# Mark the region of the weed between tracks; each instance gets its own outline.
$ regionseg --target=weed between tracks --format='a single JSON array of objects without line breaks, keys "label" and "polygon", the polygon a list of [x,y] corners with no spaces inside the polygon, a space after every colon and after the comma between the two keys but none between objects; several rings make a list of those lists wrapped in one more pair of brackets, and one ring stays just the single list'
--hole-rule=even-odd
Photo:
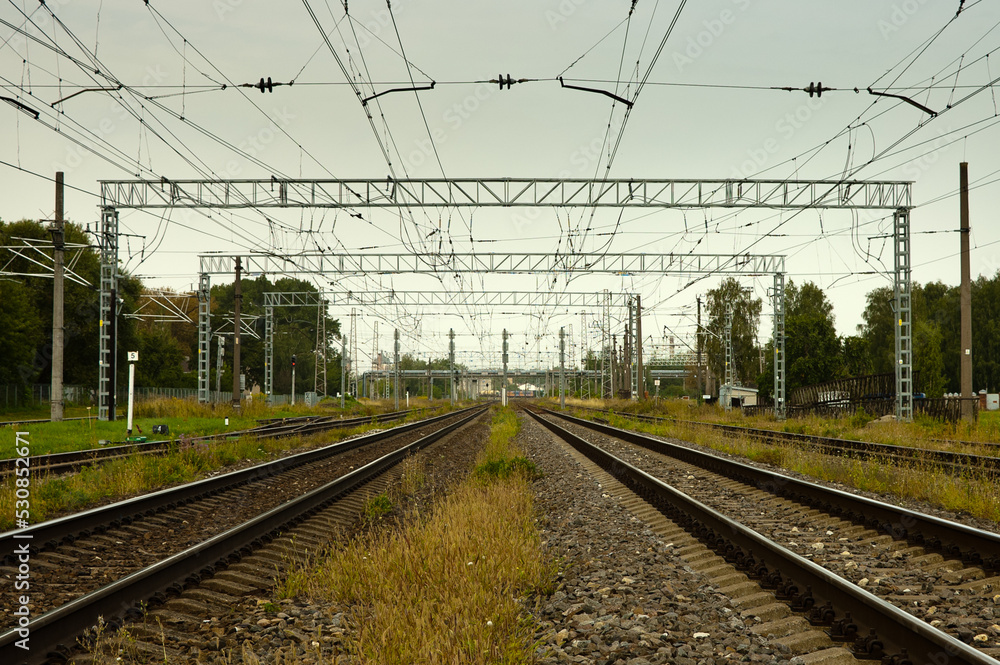
[{"label": "weed between tracks", "polygon": [[278,590],[279,598],[307,595],[314,602],[330,602],[345,606],[349,621],[348,644],[357,662],[386,664],[435,663],[516,663],[532,661],[534,626],[522,615],[518,597],[550,585],[554,569],[543,557],[535,522],[529,480],[536,472],[513,442],[520,424],[512,409],[500,409],[494,413],[490,439],[478,458],[475,472],[438,502],[427,515],[411,515],[398,531],[369,533],[332,552],[316,564],[293,572]]}]

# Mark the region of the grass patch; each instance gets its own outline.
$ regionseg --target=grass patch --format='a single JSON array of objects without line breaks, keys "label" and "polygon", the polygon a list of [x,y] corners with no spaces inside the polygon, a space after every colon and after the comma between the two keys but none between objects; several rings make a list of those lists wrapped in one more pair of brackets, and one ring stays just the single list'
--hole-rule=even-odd
[{"label": "grass patch", "polygon": [[[399,530],[371,532],[337,548],[317,562],[294,570],[277,590],[279,599],[304,594],[314,602],[329,602],[347,606],[349,648],[356,662],[391,665],[416,663],[519,663],[532,661],[535,627],[523,614],[519,598],[536,591],[550,589],[555,567],[543,558],[527,475],[520,470],[510,473],[473,474],[442,498],[426,515],[412,513]],[[499,409],[494,414],[489,442],[479,456],[477,468],[522,468],[527,461],[514,442],[520,422],[510,409]]]},{"label": "grass patch", "polygon": [[[608,419],[612,426],[660,436],[677,438],[723,452],[770,464],[822,480],[839,483],[862,490],[926,502],[949,510],[1000,522],[1000,496],[996,492],[994,479],[973,474],[955,475],[943,473],[929,464],[900,466],[877,458],[833,457],[787,444],[766,443],[749,436],[726,436],[719,432],[680,420],[675,422],[647,423],[616,414]],[[826,421],[803,419],[784,423],[785,431],[802,431],[809,433],[822,426],[836,428],[841,437],[850,419]],[[900,439],[912,432],[919,431],[921,424],[879,423],[877,428],[865,427],[863,433],[883,432],[885,438]],[[867,420],[867,414],[855,414],[856,421]],[[582,417],[591,418],[597,414],[582,412]],[[908,441],[909,446],[919,445],[923,442]],[[865,440],[877,440],[877,436],[866,436]],[[943,424],[935,423],[937,429]]]},{"label": "grass patch", "polygon": [[[278,439],[261,439],[247,437],[219,442],[193,442],[188,439],[179,440],[166,455],[158,456],[139,455],[110,461],[81,469],[78,473],[56,476],[31,476],[31,523],[40,522],[62,513],[85,509],[101,502],[116,500],[171,485],[196,480],[217,469],[244,460],[264,461],[283,451],[313,446],[319,443],[331,444],[353,435],[363,433],[379,426],[366,425],[348,430],[338,430],[309,436]],[[0,532],[13,528],[16,496],[13,477],[8,477],[0,486]]]},{"label": "grass patch", "polygon": [[386,493],[381,493],[367,498],[363,507],[363,514],[364,518],[371,521],[376,520],[389,513],[393,507],[392,502]]}]

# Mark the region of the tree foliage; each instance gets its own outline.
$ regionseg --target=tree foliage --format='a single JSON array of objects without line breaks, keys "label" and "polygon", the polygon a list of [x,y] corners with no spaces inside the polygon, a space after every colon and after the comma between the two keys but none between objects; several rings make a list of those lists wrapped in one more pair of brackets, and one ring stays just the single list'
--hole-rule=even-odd
[{"label": "tree foliage", "polygon": [[707,319],[705,346],[710,370],[722,384],[725,376],[725,352],[723,343],[727,308],[733,308],[732,330],[733,360],[734,380],[746,385],[760,373],[757,333],[762,309],[762,302],[760,298],[753,298],[751,292],[744,289],[736,279],[728,278],[717,287],[707,292]]}]

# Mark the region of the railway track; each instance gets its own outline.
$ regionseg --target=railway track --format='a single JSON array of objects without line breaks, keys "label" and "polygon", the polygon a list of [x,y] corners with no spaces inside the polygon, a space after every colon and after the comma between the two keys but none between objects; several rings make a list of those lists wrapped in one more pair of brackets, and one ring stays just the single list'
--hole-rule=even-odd
[{"label": "railway track", "polygon": [[[649,423],[666,423],[707,428],[720,432],[729,437],[747,437],[760,441],[795,445],[830,455],[837,455],[861,458],[876,458],[915,466],[929,466],[956,475],[970,473],[984,473],[995,475],[1000,472],[1000,457],[912,447],[801,434],[764,429],[635,414],[618,413],[587,407],[573,407],[607,416],[613,415]],[[996,447],[992,445],[972,442],[941,442],[954,445]]]},{"label": "railway track", "polygon": [[[308,416],[288,418],[262,419],[258,427],[184,439],[188,444],[207,443],[245,436],[254,436],[260,438],[277,438],[309,435],[337,429],[348,429],[368,424],[393,422],[404,418],[415,412],[411,410],[387,413],[373,416],[344,419],[327,416]],[[165,453],[178,444],[178,440],[161,440],[115,445],[92,449],[32,456],[29,465],[36,470],[51,472],[69,472],[99,462],[137,455],[155,455]],[[0,477],[13,473],[16,468],[17,458],[0,459]]]},{"label": "railway track", "polygon": [[[987,663],[1000,653],[1000,628],[993,620],[993,609],[999,600],[1000,535],[813,484],[631,432],[548,411],[544,417],[531,414],[554,433],[610,473],[638,496],[635,501],[648,501],[690,533],[716,554],[697,555],[692,566],[701,571],[707,558],[721,566],[733,564],[752,580],[746,581],[721,568],[720,592],[731,595],[744,616],[762,619],[754,631],[766,636],[772,632],[794,644],[831,648],[836,642],[851,643],[853,652],[863,658],[885,658],[882,663]],[[826,636],[808,636],[809,623],[825,625]],[[691,554],[685,545],[677,552]],[[564,426],[552,422],[558,415]]]},{"label": "railway track", "polygon": [[[45,662],[49,657],[62,658],[75,639],[102,618],[115,624],[113,617],[137,616],[136,607],[143,602],[160,602],[205,578],[218,579],[201,598],[246,588],[251,568],[266,577],[282,566],[280,552],[237,568],[236,560],[269,542],[277,532],[288,530],[338,497],[369,482],[414,452],[484,414],[485,408],[474,407],[373,434],[254,467],[0,535],[0,573],[14,581],[25,542],[30,546],[31,575],[29,592],[5,588],[0,595],[3,620],[0,637],[0,662]],[[23,637],[14,609],[20,606],[16,593],[30,593],[32,620],[23,628],[30,635],[32,650],[26,655],[15,643]],[[318,544],[317,527],[314,523],[302,537],[303,542]],[[228,563],[236,564],[216,575]]]}]

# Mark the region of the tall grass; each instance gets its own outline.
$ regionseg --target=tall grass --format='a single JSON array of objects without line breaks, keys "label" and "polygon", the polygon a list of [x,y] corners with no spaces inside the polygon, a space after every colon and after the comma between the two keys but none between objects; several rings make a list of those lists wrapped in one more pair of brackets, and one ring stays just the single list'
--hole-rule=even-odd
[{"label": "tall grass", "polygon": [[[348,430],[339,430],[310,436],[279,439],[260,439],[249,437],[212,443],[181,440],[164,456],[139,455],[115,460],[84,468],[77,473],[57,476],[34,476],[31,480],[31,523],[37,523],[66,512],[81,510],[104,501],[115,500],[175,484],[193,481],[216,469],[244,460],[266,460],[277,452],[324,443],[331,443],[371,429],[372,424]],[[15,489],[12,476],[0,484],[0,532],[13,528]]]},{"label": "tall grass", "polygon": [[[553,569],[543,556],[535,525],[531,490],[525,473],[513,473],[503,477],[478,472],[465,480],[438,502],[427,515],[411,515],[400,530],[365,535],[335,550],[317,564],[292,573],[277,592],[283,599],[303,593],[316,602],[331,602],[349,606],[349,646],[357,662],[399,665],[414,663],[520,663],[532,659],[534,626],[523,616],[518,598],[532,591],[550,586]],[[489,441],[479,456],[477,469],[494,462],[524,458],[513,442],[520,424],[510,409],[495,411]]]},{"label": "tall grass", "polygon": [[754,438],[744,436],[730,437],[716,431],[683,422],[655,424],[640,422],[619,415],[608,420],[614,426],[692,442],[719,451],[770,464],[822,480],[839,483],[862,490],[926,502],[956,512],[962,512],[984,519],[1000,521],[1000,499],[992,478],[974,474],[953,475],[942,473],[929,464],[901,466],[875,458],[851,458],[826,455],[785,444],[764,443]]}]

